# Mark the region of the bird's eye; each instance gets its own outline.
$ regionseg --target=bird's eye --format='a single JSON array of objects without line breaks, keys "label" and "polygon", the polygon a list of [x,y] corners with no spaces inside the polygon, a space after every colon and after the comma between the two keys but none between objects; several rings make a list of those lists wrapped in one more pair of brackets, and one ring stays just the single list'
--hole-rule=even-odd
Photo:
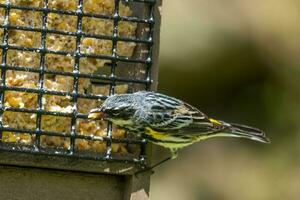
[{"label": "bird's eye", "polygon": [[113,110],[112,113],[112,115],[116,116],[120,115],[118,114],[120,113],[115,110]]},{"label": "bird's eye", "polygon": [[119,111],[118,109],[112,108],[111,109],[107,109],[106,112],[107,113],[110,115],[114,116],[118,116],[120,112]]}]

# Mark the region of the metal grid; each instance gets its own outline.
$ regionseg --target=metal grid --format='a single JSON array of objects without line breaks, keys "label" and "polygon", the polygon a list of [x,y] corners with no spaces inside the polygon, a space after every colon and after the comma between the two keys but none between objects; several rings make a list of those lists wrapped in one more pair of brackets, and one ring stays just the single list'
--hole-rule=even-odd
[{"label": "metal grid", "polygon": [[[80,78],[86,78],[95,80],[95,82],[107,82],[110,86],[109,96],[114,94],[116,84],[121,83],[136,84],[143,87],[148,90],[152,82],[151,76],[153,37],[155,0],[140,0],[122,1],[123,3],[140,4],[145,4],[149,9],[147,18],[119,16],[119,4],[121,0],[114,0],[115,6],[113,16],[103,14],[85,13],[83,9],[83,0],[78,0],[77,10],[75,11],[52,9],[48,7],[48,0],[44,0],[44,7],[42,8],[14,5],[8,0],[4,4],[0,4],[0,8],[5,9],[4,18],[4,23],[0,26],[3,30],[3,40],[0,46],[2,50],[1,74],[0,97],[0,138],[2,138],[2,131],[8,131],[18,133],[27,133],[35,136],[34,146],[30,147],[26,146],[10,145],[0,141],[0,150],[36,154],[54,155],[87,159],[141,163],[145,163],[145,140],[135,138],[112,138],[112,124],[108,123],[107,133],[107,137],[98,137],[91,135],[81,135],[77,134],[76,125],[76,120],[81,119],[87,119],[87,115],[78,112],[78,107],[77,102],[78,98],[93,99],[106,99],[105,95],[84,94],[78,92],[78,82]],[[29,130],[7,127],[3,125],[2,116],[5,111],[11,111],[25,113],[32,113],[36,114],[36,126],[35,130]],[[6,107],[4,97],[5,91],[28,92],[37,94],[38,98],[37,109]],[[9,24],[9,16],[11,9],[33,11],[42,13],[42,28],[26,26],[17,26]],[[39,74],[38,84],[38,88],[24,88],[7,86],[6,81],[6,70],[29,72]],[[39,68],[31,68],[20,66],[14,66],[7,64],[7,54],[8,50],[17,50],[29,52],[34,52],[40,54],[40,61]],[[113,35],[111,36],[86,33],[82,31],[82,17],[89,17],[113,20]],[[50,95],[67,96],[71,97],[74,104],[74,109],[72,113],[58,112],[48,111],[43,109],[42,100],[43,95]],[[17,30],[41,33],[41,43],[39,48],[25,47],[9,44],[9,30]],[[81,53],[81,37],[93,38],[112,41],[112,51],[111,55],[101,55]],[[49,13],[63,14],[77,17],[76,32],[60,31],[47,28],[47,17]],[[109,76],[101,74],[90,74],[80,73],[80,58],[92,58],[110,60],[110,66],[111,72]],[[42,130],[41,123],[43,115],[61,116],[71,118],[71,129],[70,134]],[[59,55],[71,55],[75,59],[73,72],[64,72],[51,70],[45,68],[45,58],[49,53]],[[73,52],[53,50],[46,48],[46,36],[50,33],[76,37],[76,48]],[[44,74],[60,75],[68,77],[73,77],[73,92],[55,91],[44,88]],[[148,26],[149,30],[146,38],[134,38],[122,37],[118,35],[118,25],[120,21],[134,22],[144,26]],[[145,45],[148,54],[143,58],[133,58],[118,56],[117,51],[117,41],[132,42]],[[107,146],[105,154],[89,154],[81,152],[75,149],[75,140],[82,139],[96,141],[105,141]],[[146,69],[146,77],[142,79],[138,77],[131,78],[118,77],[116,74],[116,68],[120,62],[125,63],[129,66],[143,65]],[[111,151],[113,143],[134,144],[140,145],[142,150],[138,157],[114,156]],[[70,148],[66,150],[50,149],[41,147],[41,136],[58,136],[70,139]]]}]

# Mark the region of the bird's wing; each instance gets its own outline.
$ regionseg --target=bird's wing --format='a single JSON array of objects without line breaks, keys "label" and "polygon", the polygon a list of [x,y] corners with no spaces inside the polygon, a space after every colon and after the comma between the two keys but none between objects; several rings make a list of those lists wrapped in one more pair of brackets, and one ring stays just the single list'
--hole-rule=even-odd
[{"label": "bird's wing", "polygon": [[149,102],[146,103],[151,105],[150,109],[147,111],[145,123],[152,129],[159,132],[167,132],[170,134],[196,133],[204,133],[210,131],[214,125],[205,114],[200,111],[194,107],[175,98],[160,94],[151,94],[154,96],[149,96],[145,99]]},{"label": "bird's wing", "polygon": [[216,120],[210,118],[206,115],[196,108],[186,103],[184,103],[184,106],[189,110],[187,111],[190,115],[191,113],[192,122],[186,126],[179,129],[177,133],[175,134],[183,134],[187,133],[194,134],[205,134],[213,132],[219,131],[224,128],[224,126]]}]

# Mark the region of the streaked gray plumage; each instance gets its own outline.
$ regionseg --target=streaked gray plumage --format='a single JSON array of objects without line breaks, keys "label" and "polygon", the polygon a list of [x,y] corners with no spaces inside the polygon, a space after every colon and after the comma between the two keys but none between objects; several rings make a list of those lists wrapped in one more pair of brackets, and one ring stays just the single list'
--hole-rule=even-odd
[{"label": "streaked gray plumage", "polygon": [[177,155],[177,150],[201,140],[213,137],[223,136],[224,137],[240,137],[267,143],[270,141],[261,130],[244,125],[232,124],[210,118],[196,108],[182,101],[172,97],[158,93],[142,91],[131,94],[122,94],[109,96],[101,107],[96,109],[91,110],[89,117],[96,119],[103,118],[119,126],[139,134],[143,134],[146,139],[154,143],[170,149],[174,159]]}]

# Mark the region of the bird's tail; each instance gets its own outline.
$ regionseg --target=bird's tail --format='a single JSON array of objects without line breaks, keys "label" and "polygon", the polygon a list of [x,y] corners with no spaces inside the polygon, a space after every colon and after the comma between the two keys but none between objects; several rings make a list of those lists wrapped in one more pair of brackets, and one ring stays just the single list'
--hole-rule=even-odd
[{"label": "bird's tail", "polygon": [[266,136],[264,132],[256,128],[244,125],[237,124],[233,123],[227,124],[226,122],[226,132],[232,135],[232,136],[245,138],[261,142],[266,143],[270,143],[270,141]]},{"label": "bird's tail", "polygon": [[209,137],[234,137],[238,137],[245,138],[265,143],[270,143],[270,140],[268,139],[263,131],[256,128],[244,125],[232,123],[227,123],[222,121],[216,120],[212,118],[208,118],[211,123],[216,127],[218,127],[219,131],[209,134]]}]

